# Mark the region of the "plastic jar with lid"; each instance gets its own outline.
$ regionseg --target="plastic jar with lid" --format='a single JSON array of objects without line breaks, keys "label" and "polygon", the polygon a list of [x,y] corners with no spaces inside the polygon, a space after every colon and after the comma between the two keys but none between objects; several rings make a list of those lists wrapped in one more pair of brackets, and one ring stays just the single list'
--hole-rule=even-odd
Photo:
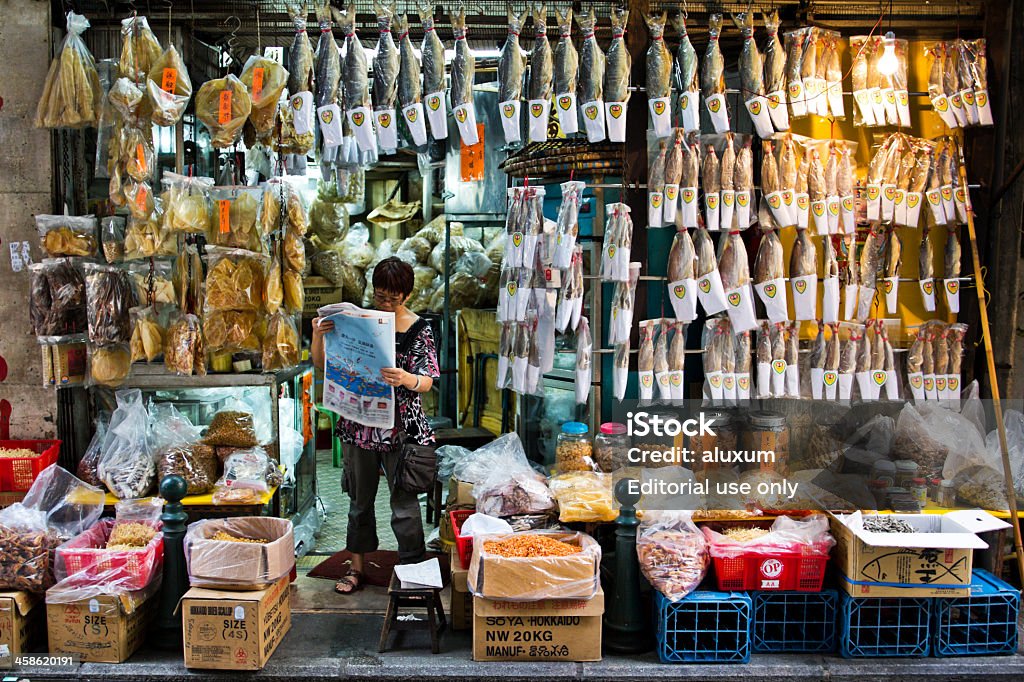
[{"label": "plastic jar with lid", "polygon": [[556,467],[559,473],[563,473],[575,471],[593,471],[595,467],[593,457],[593,448],[587,425],[581,422],[566,422],[562,426],[556,441]]},{"label": "plastic jar with lid", "polygon": [[895,486],[908,489],[912,488],[912,481],[918,477],[918,464],[911,460],[897,460],[895,463]]},{"label": "plastic jar with lid", "polygon": [[742,447],[750,457],[760,456],[759,460],[746,463],[740,467],[746,471],[752,470],[771,471],[784,475],[788,472],[789,442],[789,429],[784,415],[768,411],[755,411],[747,414],[747,424]]},{"label": "plastic jar with lid", "polygon": [[927,483],[928,489],[928,498],[937,503],[938,503],[939,489],[942,478],[933,477],[928,479]]},{"label": "plastic jar with lid", "polygon": [[602,424],[594,438],[593,447],[594,452],[593,457],[602,472],[610,473],[618,469],[629,466],[628,452],[631,447],[626,425],[621,423],[609,422]]},{"label": "plastic jar with lid", "polygon": [[888,482],[884,480],[870,480],[868,486],[875,500],[875,509],[880,510],[888,509],[888,490],[890,486]]},{"label": "plastic jar with lid", "polygon": [[873,463],[871,471],[871,479],[876,480],[885,481],[888,487],[892,487],[896,485],[896,476],[895,478],[896,466],[892,461],[884,458],[879,458]]},{"label": "plastic jar with lid", "polygon": [[927,480],[921,477],[912,479],[910,487],[911,492],[924,508],[927,503]]},{"label": "plastic jar with lid", "polygon": [[956,501],[956,491],[953,480],[949,479],[943,479],[940,484],[937,504],[941,507],[948,508],[954,508]]},{"label": "plastic jar with lid", "polygon": [[[717,470],[723,466],[718,461],[704,461],[705,453],[713,453],[708,457],[713,457],[717,447],[718,452],[726,452],[736,449],[738,444],[738,436],[732,416],[727,412],[722,411],[707,410],[703,412],[706,420],[710,425],[709,429],[712,433],[698,433],[688,438],[688,449],[692,452],[691,457],[695,460],[692,466],[693,471],[698,472]],[[728,464],[723,468],[729,468]]]}]

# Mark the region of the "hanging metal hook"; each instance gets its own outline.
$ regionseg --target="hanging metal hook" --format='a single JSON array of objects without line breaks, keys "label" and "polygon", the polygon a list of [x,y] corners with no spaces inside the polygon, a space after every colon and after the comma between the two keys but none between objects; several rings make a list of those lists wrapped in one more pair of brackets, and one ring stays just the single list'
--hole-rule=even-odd
[{"label": "hanging metal hook", "polygon": [[226,26],[233,21],[234,25],[226,42],[228,54],[233,60],[235,57],[234,53],[238,40],[237,32],[241,27],[241,21],[236,15],[231,15],[222,22],[221,26]]}]

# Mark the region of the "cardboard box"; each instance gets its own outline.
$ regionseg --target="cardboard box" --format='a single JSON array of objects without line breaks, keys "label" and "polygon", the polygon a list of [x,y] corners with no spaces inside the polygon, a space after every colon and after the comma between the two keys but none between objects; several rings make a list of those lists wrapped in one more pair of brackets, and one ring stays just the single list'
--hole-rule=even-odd
[{"label": "cardboard box", "polygon": [[316,316],[318,308],[329,304],[340,303],[343,299],[343,291],[341,287],[335,285],[328,279],[318,276],[312,276],[304,278],[305,300],[303,314],[307,316]]},{"label": "cardboard box", "polygon": [[474,548],[469,570],[470,585],[475,586],[474,593],[489,599],[527,601],[546,599],[591,599],[599,589],[598,570],[601,555],[600,547],[592,537],[582,533],[559,533],[543,532],[545,536],[580,546],[582,551],[572,555],[525,558],[508,558],[482,551],[484,541],[498,541],[515,536],[522,537],[527,533],[500,535],[474,535]]},{"label": "cardboard box", "polygon": [[185,667],[216,670],[258,670],[263,668],[290,628],[290,584],[288,575],[263,590],[248,592],[234,592],[192,588],[182,597],[181,606],[183,628]]},{"label": "cardboard box", "polygon": [[10,492],[0,493],[0,509],[8,507],[16,503],[23,501],[27,491],[20,492]]},{"label": "cardboard box", "polygon": [[474,485],[473,483],[463,482],[453,477],[449,479],[448,495],[446,501],[446,506],[448,509],[459,508],[475,508],[476,502],[472,493]]},{"label": "cardboard box", "polygon": [[837,543],[833,553],[835,564],[853,586],[870,585],[893,587],[968,588],[971,582],[973,550],[989,546],[974,534],[1010,526],[985,512],[977,510],[962,510],[943,514],[897,514],[892,516],[908,522],[920,532],[912,533],[881,533],[865,531],[861,526],[862,515],[858,512],[844,516],[830,516],[831,531]]},{"label": "cardboard box", "polygon": [[34,651],[37,645],[44,642],[46,627],[46,612],[41,595],[20,591],[12,592],[0,592],[0,668],[12,667],[13,656]]},{"label": "cardboard box", "polygon": [[468,588],[468,567],[462,564],[457,550],[453,549],[450,553],[451,579],[451,598],[449,612],[452,631],[471,630],[473,622],[473,600]]},{"label": "cardboard box", "polygon": [[852,597],[859,598],[916,598],[920,597],[931,598],[947,598],[966,597],[970,596],[970,587],[964,587],[896,587],[874,584],[853,584],[844,574],[836,573],[837,581],[843,590]]},{"label": "cardboard box", "polygon": [[[149,625],[156,613],[160,583],[156,581],[146,589],[114,595],[104,595],[63,603],[55,603],[53,599],[63,599],[64,590],[56,586],[47,592],[47,626],[49,641],[49,652],[53,654],[75,654],[84,662],[120,663],[128,659],[144,641]],[[68,595],[73,598],[73,587]]]},{"label": "cardboard box", "polygon": [[[188,563],[189,580],[192,585],[222,590],[254,591],[262,589],[277,581],[281,576],[289,574],[294,566],[294,539],[291,520],[267,517],[239,517],[228,519],[211,519],[191,526],[186,537],[186,555]],[[223,541],[208,539],[221,530],[237,536],[272,540],[264,544]]]},{"label": "cardboard box", "polygon": [[64,386],[76,385],[84,383],[87,371],[87,351],[85,343],[75,343],[73,344],[57,344],[52,347],[52,370],[57,385]]},{"label": "cardboard box", "polygon": [[544,600],[532,602],[516,602],[491,600],[473,597],[473,659],[477,661],[563,661],[568,662],[601,660],[602,622],[604,607],[604,594],[601,590],[590,600]]}]

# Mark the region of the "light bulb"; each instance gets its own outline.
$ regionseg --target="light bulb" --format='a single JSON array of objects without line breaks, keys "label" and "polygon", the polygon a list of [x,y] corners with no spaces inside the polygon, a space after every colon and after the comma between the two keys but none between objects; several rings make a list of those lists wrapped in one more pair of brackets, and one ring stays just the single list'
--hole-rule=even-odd
[{"label": "light bulb", "polygon": [[877,67],[880,74],[886,76],[892,76],[896,71],[898,67],[898,61],[895,51],[895,37],[893,32],[891,30],[885,34],[883,41],[883,53],[878,62]]}]

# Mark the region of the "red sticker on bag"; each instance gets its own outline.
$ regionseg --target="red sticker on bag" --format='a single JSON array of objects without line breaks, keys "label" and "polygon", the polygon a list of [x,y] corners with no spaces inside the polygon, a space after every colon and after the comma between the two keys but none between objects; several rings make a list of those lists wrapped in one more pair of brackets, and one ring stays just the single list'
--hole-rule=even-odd
[{"label": "red sticker on bag", "polygon": [[223,125],[229,123],[232,118],[232,90],[225,90],[220,93],[219,99],[218,122]]},{"label": "red sticker on bag", "polygon": [[253,71],[253,98],[257,99],[261,97],[264,83],[264,68],[260,67],[256,67]]},{"label": "red sticker on bag", "polygon": [[219,229],[220,233],[225,234],[230,232],[230,210],[231,200],[218,200],[219,216]]},{"label": "red sticker on bag", "polygon": [[161,85],[161,89],[169,93],[175,92],[178,75],[177,69],[171,68],[164,68],[162,74]]},{"label": "red sticker on bag", "polygon": [[139,168],[142,173],[147,174],[148,170],[146,160],[144,144],[138,142],[136,150],[136,161]]}]

